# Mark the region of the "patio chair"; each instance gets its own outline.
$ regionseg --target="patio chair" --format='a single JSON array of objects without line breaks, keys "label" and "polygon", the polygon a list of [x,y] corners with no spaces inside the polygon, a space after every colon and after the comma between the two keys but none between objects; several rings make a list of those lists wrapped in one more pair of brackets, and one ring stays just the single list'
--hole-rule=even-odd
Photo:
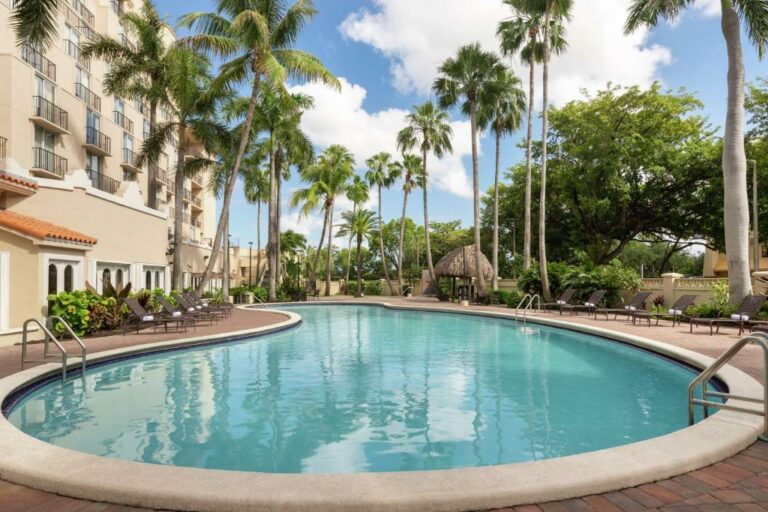
[{"label": "patio chair", "polygon": [[[196,305],[193,301],[192,303],[185,294],[179,294],[177,293],[173,296],[183,309],[188,313],[203,312],[203,305]],[[227,312],[218,310],[214,308],[206,308],[205,312],[212,320],[220,320],[227,316]]]},{"label": "patio chair", "polygon": [[610,314],[614,314],[614,321],[620,316],[627,316],[628,319],[634,316],[636,312],[643,311],[645,310],[645,305],[652,292],[637,292],[630,302],[622,308],[601,308],[594,311],[596,319],[598,314],[605,314],[607,321]]},{"label": "patio chair", "polygon": [[575,288],[570,287],[563,291],[559,297],[555,302],[551,303],[546,303],[542,305],[542,309],[558,309],[561,316],[563,312],[563,306],[566,306],[570,304],[576,292]]},{"label": "patio chair", "polygon": [[135,327],[137,333],[142,329],[148,327],[152,327],[156,333],[158,326],[164,326],[166,333],[168,330],[168,324],[175,323],[179,330],[183,329],[186,333],[186,321],[182,318],[169,316],[161,314],[151,314],[144,309],[136,299],[132,298],[125,298],[124,303],[129,307],[131,314],[123,324],[123,334],[126,335],[129,327]]},{"label": "patio chair", "polygon": [[564,304],[560,305],[562,310],[569,311],[573,314],[579,311],[586,311],[588,314],[594,312],[603,301],[607,292],[606,290],[598,290],[593,292],[583,304]]},{"label": "patio chair", "polygon": [[632,316],[633,325],[637,319],[646,319],[649,327],[651,324],[651,319],[656,318],[656,325],[657,327],[661,318],[671,318],[673,328],[677,322],[677,324],[681,324],[686,311],[689,307],[693,305],[696,299],[696,295],[683,295],[677,300],[667,312],[638,311]]},{"label": "patio chair", "polygon": [[754,317],[760,310],[767,297],[763,295],[749,295],[743,299],[736,313],[732,314],[730,318],[689,318],[690,328],[692,333],[694,325],[709,325],[710,329],[710,336],[716,332],[719,333],[720,326],[727,325],[738,326],[740,336],[743,332],[745,327],[750,325],[750,319]]},{"label": "patio chair", "polygon": [[194,307],[194,311],[189,311],[172,305],[165,297],[159,296],[157,299],[164,311],[167,315],[176,318],[180,317],[188,319],[191,326],[196,329],[197,323],[200,322],[208,322],[211,326],[214,320],[213,316],[207,313],[198,310]]},{"label": "patio chair", "polygon": [[193,292],[187,292],[183,294],[187,301],[197,308],[202,310],[222,312],[226,317],[231,316],[234,305],[227,302],[221,303],[216,303],[204,302],[199,295]]}]

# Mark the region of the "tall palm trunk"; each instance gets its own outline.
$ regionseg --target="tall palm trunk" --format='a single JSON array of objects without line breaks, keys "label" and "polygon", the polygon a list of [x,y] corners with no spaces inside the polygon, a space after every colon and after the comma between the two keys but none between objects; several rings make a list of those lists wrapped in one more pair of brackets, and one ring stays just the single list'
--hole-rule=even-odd
[{"label": "tall palm trunk", "polygon": [[334,203],[332,200],[329,207],[328,230],[328,241],[327,252],[326,269],[325,290],[324,295],[327,297],[331,295],[330,291],[332,271],[333,249],[332,240],[333,242],[333,225]]},{"label": "tall palm trunk", "polygon": [[427,162],[427,152],[426,148],[423,148],[422,153],[422,165],[424,181],[423,186],[423,201],[424,219],[425,241],[426,256],[429,276],[436,289],[436,294],[439,298],[441,295],[435,275],[431,252],[428,201],[428,185]]},{"label": "tall palm trunk", "polygon": [[[148,182],[148,206],[153,209],[157,209],[158,204],[157,199],[157,182],[158,166],[156,161],[150,161],[148,165],[148,172],[147,176]],[[150,128],[150,133],[154,133],[157,122],[157,101],[150,102],[150,118],[149,122]]]},{"label": "tall palm trunk", "polygon": [[306,288],[307,290],[316,289],[317,272],[320,256],[324,242],[328,220],[328,209],[326,205],[323,221],[323,226],[321,231],[321,235],[309,275]]},{"label": "tall palm trunk", "polygon": [[[348,254],[346,271],[345,280],[345,293],[349,295],[349,283],[351,264],[351,251],[353,236],[351,232],[350,233],[348,243]],[[356,210],[356,205],[353,205],[353,212],[357,211]]]},{"label": "tall palm trunk", "polygon": [[381,185],[378,185],[378,215],[379,237],[379,245],[382,264],[385,278],[390,291],[391,296],[395,295],[394,287],[392,285],[389,274],[389,270],[384,250],[383,234],[383,228],[381,208]]},{"label": "tall palm trunk", "polygon": [[[261,229],[260,230],[261,209],[261,201],[257,201],[257,224],[256,228],[257,240],[257,260],[256,264],[257,280],[256,285],[260,287],[262,283],[263,276],[263,272],[261,270],[261,250],[260,235]],[[249,264],[250,267],[250,261]]]},{"label": "tall palm trunk", "polygon": [[173,289],[179,291],[183,290],[182,244],[183,238],[182,226],[183,214],[184,171],[186,147],[184,142],[185,138],[186,126],[180,122],[178,129],[179,141],[177,151],[177,162],[174,180],[174,228],[173,241],[174,245],[172,269],[172,281]]},{"label": "tall palm trunk", "polygon": [[493,265],[492,288],[494,291],[498,291],[499,257],[498,259],[499,245],[499,179],[500,155],[501,129],[497,126],[495,131],[496,139],[495,170],[494,185],[493,220],[492,267]]},{"label": "tall palm trunk", "polygon": [[230,275],[230,248],[229,225],[229,219],[226,227],[227,231],[227,235],[224,239],[223,261],[222,292],[224,301],[229,303]]},{"label": "tall palm trunk", "polygon": [[548,121],[548,83],[550,42],[549,37],[549,27],[552,4],[552,0],[547,0],[547,7],[545,15],[545,23],[543,35],[544,41],[543,75],[542,80],[542,137],[540,191],[538,237],[539,249],[539,267],[543,298],[547,301],[551,301],[551,296],[548,279],[546,249],[546,191],[547,169],[547,143]]},{"label": "tall palm trunk", "polygon": [[276,273],[275,277],[276,281],[276,286],[281,286],[283,281],[282,276],[283,271],[282,264],[282,250],[280,234],[281,232],[281,179],[280,171],[282,163],[276,166],[276,192],[275,203],[276,207],[275,226],[275,241],[276,247],[275,254],[276,261],[275,263]]},{"label": "tall palm trunk", "polygon": [[[525,193],[524,216],[524,237],[523,260],[523,266],[526,271],[531,267],[531,240],[532,228],[531,224],[532,210],[532,151],[533,119],[535,86],[534,88],[535,74],[534,54],[532,50],[531,61],[529,67],[529,91],[528,120],[526,140],[526,170]],[[532,39],[532,48],[535,48],[536,40]]]},{"label": "tall palm trunk", "polygon": [[[403,248],[404,242],[405,227],[407,204],[409,192],[405,189],[404,194],[403,207],[400,228],[400,232],[398,246],[398,268],[397,266],[398,280],[400,289],[398,295],[403,294],[403,275],[402,271],[404,259],[404,252]],[[409,182],[409,177],[406,177],[406,182]]]},{"label": "tall palm trunk", "polygon": [[[275,229],[277,212],[276,198],[277,190],[277,179],[273,152],[270,149],[269,159],[269,193],[268,216],[268,233],[267,258],[269,271],[268,286],[268,301],[276,301],[276,297],[277,245]],[[270,133],[270,148],[272,147],[272,137]]]},{"label": "tall palm trunk", "polygon": [[198,293],[203,291],[215,266],[217,257],[217,253],[222,244],[222,239],[228,220],[230,203],[240,169],[241,163],[249,142],[251,129],[260,86],[260,76],[257,74],[254,78],[251,94],[238,149],[234,164],[233,171],[226,186],[222,202],[222,208],[213,244],[212,253],[207,266],[201,280],[196,289]]},{"label": "tall palm trunk", "polygon": [[749,221],[745,151],[744,144],[744,86],[745,74],[740,37],[739,17],[729,0],[722,0],[722,30],[726,43],[729,63],[727,78],[728,88],[727,113],[724,134],[724,145],[722,162],[724,179],[724,219],[725,239],[728,268],[730,301],[735,304],[740,303],[743,298],[751,293],[752,288],[749,267],[749,237],[748,233]]},{"label": "tall palm trunk", "polygon": [[362,297],[362,259],[361,248],[363,237],[360,233],[357,236],[357,248],[356,265],[357,283],[355,297]]},{"label": "tall palm trunk", "polygon": [[478,149],[477,142],[477,106],[474,97],[470,102],[470,116],[471,126],[472,148],[473,182],[473,205],[474,227],[474,238],[476,263],[475,268],[477,279],[478,292],[485,292],[486,285],[483,273],[481,254],[480,208],[479,175]]}]

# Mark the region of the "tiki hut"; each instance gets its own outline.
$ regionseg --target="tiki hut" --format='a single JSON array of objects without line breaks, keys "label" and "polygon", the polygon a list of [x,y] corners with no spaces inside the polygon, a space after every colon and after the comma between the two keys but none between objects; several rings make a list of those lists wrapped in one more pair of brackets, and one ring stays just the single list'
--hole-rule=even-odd
[{"label": "tiki hut", "polygon": [[[435,273],[438,280],[443,277],[453,278],[452,295],[455,295],[456,281],[457,278],[462,279],[466,284],[470,284],[472,279],[477,276],[476,270],[475,249],[475,245],[462,246],[451,251],[440,260],[435,267]],[[493,274],[493,270],[492,266],[486,257],[481,252],[481,265],[484,279],[488,280],[492,278]]]}]

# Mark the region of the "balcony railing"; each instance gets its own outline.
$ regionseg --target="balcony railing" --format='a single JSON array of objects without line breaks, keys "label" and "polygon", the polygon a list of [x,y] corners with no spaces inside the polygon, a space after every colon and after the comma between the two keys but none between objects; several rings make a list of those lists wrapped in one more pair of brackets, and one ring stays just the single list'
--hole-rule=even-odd
[{"label": "balcony railing", "polygon": [[200,219],[198,218],[196,218],[192,220],[192,225],[197,228],[200,229],[202,228],[202,223]]},{"label": "balcony railing", "polygon": [[81,99],[91,108],[96,111],[100,112],[101,108],[101,98],[90,90],[84,85],[80,83],[76,83],[75,88],[76,96]]},{"label": "balcony railing", "polygon": [[66,174],[68,170],[68,160],[46,149],[38,147],[33,148],[34,156],[34,163],[33,168],[45,171],[63,178]]},{"label": "balcony railing", "polygon": [[198,208],[202,208],[202,203],[200,198],[195,197],[192,201],[194,203],[192,204],[198,207]]},{"label": "balcony railing", "polygon": [[111,138],[107,136],[93,127],[86,127],[86,144],[93,146],[99,149],[107,154],[111,154]]},{"label": "balcony railing", "polygon": [[93,187],[111,194],[116,194],[120,186],[121,182],[92,169],[85,169],[91,180]]},{"label": "balcony railing", "polygon": [[96,26],[95,25],[95,17],[91,11],[85,7],[83,3],[79,0],[72,0],[72,4],[76,12],[78,12],[82,18],[86,23],[92,27]]},{"label": "balcony railing", "polygon": [[167,185],[169,182],[169,177],[167,171],[159,168],[157,170],[156,180],[160,182]]},{"label": "balcony railing", "polygon": [[113,111],[115,124],[117,124],[129,133],[133,134],[134,122],[127,118],[123,112],[115,110]]},{"label": "balcony railing", "polygon": [[121,43],[135,52],[136,50],[136,45],[123,33],[121,33],[120,36]]},{"label": "balcony railing", "polygon": [[68,130],[68,113],[45,98],[38,96],[34,96],[35,116],[42,118],[66,131]]},{"label": "balcony railing", "polygon": [[183,195],[183,199],[190,202],[192,201],[192,194],[190,190],[186,189],[184,189]]},{"label": "balcony railing", "polygon": [[122,163],[137,169],[139,168],[138,161],[139,160],[138,155],[128,148],[123,148],[122,153]]},{"label": "balcony railing", "polygon": [[0,158],[5,158],[7,154],[7,139],[4,137],[0,136]]},{"label": "balcony railing", "polygon": [[121,16],[125,12],[123,8],[122,3],[118,0],[112,0],[111,4],[113,12],[119,16]]},{"label": "balcony railing", "polygon": [[78,62],[81,66],[87,70],[90,70],[90,59],[86,58],[82,54],[79,45],[73,41],[68,39],[64,39],[64,45],[66,52]]},{"label": "balcony railing", "polygon": [[30,46],[25,44],[21,48],[22,59],[31,65],[38,71],[51,80],[56,82],[56,65],[51,61],[42,55],[42,53]]}]

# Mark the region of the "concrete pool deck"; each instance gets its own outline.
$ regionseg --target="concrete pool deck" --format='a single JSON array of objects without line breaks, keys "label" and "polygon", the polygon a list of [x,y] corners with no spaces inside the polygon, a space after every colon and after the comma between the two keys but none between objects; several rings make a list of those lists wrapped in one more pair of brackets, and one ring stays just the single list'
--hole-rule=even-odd
[{"label": "concrete pool deck", "polygon": [[[768,503],[768,449],[764,443],[758,443],[727,461],[672,479],[623,491],[531,507],[518,506],[515,510],[640,510],[679,506],[681,510],[765,510],[759,503]],[[582,317],[563,317],[569,322],[647,337],[711,356],[717,355],[738,338],[730,329],[727,334],[711,337],[707,334],[688,335],[686,327],[634,327],[624,322],[607,322]],[[134,509],[65,498],[6,483],[0,483],[0,511],[87,510],[132,510]],[[236,311],[232,319],[211,328],[199,328],[195,335],[218,334],[242,329],[246,324],[251,327],[258,316],[260,324],[285,318],[274,313],[259,310],[257,315],[252,311]],[[179,333],[105,338],[89,340],[89,348],[92,353],[121,346],[130,346],[152,342],[179,338]],[[19,347],[0,348],[0,377],[18,370]],[[381,301],[397,305],[445,308],[449,310],[468,309],[421,299],[398,299],[382,298]],[[735,360],[735,366],[758,378],[761,357],[750,357],[750,352],[745,352],[744,361]],[[505,312],[497,307],[472,307],[471,310]],[[542,315],[546,318],[559,320],[559,315]]]}]

